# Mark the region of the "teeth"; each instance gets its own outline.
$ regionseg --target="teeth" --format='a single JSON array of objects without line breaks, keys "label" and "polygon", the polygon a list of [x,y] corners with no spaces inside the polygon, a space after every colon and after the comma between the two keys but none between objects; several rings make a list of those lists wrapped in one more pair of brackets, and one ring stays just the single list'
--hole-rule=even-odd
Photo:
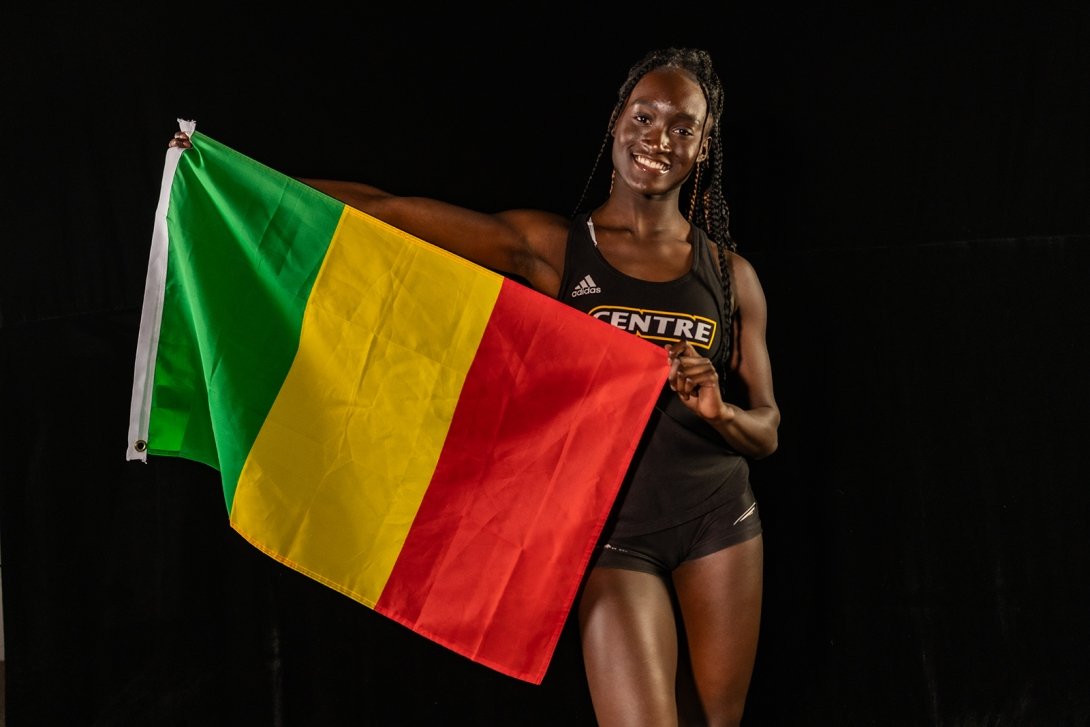
[{"label": "teeth", "polygon": [[656,161],[646,157],[636,155],[635,160],[642,165],[661,171],[665,171],[669,169],[669,165],[662,163]]}]

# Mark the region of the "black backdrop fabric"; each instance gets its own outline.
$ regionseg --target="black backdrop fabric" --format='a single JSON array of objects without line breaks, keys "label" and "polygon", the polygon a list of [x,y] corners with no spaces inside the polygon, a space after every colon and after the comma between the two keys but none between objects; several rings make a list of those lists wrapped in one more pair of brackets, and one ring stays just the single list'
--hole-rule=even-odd
[{"label": "black backdrop fabric", "polygon": [[697,44],[712,51],[726,86],[726,189],[739,248],[757,267],[768,299],[770,352],[783,419],[779,452],[752,467],[766,533],[766,591],[760,647],[744,725],[1090,725],[1090,491],[1087,487],[1086,271],[1090,265],[1090,10],[1080,4],[919,4],[862,9],[762,7],[610,7],[619,17],[598,23],[577,7],[480,13],[336,6],[241,10],[236,18],[202,6],[176,10],[23,7],[2,28],[4,231],[0,289],[0,514],[8,725],[592,725],[575,630],[570,622],[542,685],[519,683],[455,655],[260,554],[229,529],[217,472],[185,460],[124,461],[136,333],[165,146],[180,117],[197,119],[198,129],[288,175],[363,179],[394,191],[439,197],[487,211],[526,205],[570,213],[588,176],[623,72],[648,47]]}]

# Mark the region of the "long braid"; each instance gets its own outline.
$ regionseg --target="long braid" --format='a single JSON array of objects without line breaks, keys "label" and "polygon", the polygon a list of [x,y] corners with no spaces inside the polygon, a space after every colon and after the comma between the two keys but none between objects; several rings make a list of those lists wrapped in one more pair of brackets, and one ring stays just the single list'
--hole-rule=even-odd
[{"label": "long braid", "polygon": [[730,367],[733,342],[733,323],[735,310],[730,272],[727,257],[738,248],[729,230],[730,210],[722,191],[721,177],[723,165],[723,158],[718,119],[710,138],[708,171],[702,176],[706,183],[702,190],[694,190],[696,202],[690,222],[704,229],[715,242],[724,301],[724,308],[721,355],[717,366],[722,382]]},{"label": "long braid", "polygon": [[692,48],[667,48],[651,51],[630,68],[625,81],[618,90],[617,101],[611,113],[604,138],[573,214],[580,212],[603,155],[610,142],[614,125],[634,87],[647,72],[662,67],[675,67],[685,70],[693,76],[703,90],[712,124],[708,137],[709,146],[707,158],[698,164],[690,178],[692,197],[688,216],[690,223],[702,228],[715,241],[724,302],[721,355],[717,363],[721,384],[730,368],[733,343],[733,323],[735,312],[728,256],[736,250],[736,244],[729,231],[729,209],[722,190],[723,153],[720,122],[724,101],[723,89],[709,54],[704,50]]},{"label": "long braid", "polygon": [[581,195],[572,213],[572,218],[580,212],[597,169],[601,158],[610,140],[613,118],[615,117],[616,109],[612,118],[611,116],[611,122],[609,127],[600,146],[593,165],[584,185]]}]

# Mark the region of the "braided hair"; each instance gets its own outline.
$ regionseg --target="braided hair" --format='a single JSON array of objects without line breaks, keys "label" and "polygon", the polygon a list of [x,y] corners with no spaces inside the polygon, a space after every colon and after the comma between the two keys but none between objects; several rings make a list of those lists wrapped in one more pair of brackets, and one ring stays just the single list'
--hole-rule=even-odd
[{"label": "braided hair", "polygon": [[722,324],[722,342],[720,359],[717,365],[721,382],[729,370],[733,343],[733,323],[735,312],[727,255],[736,251],[736,244],[729,231],[729,209],[722,190],[723,151],[721,137],[721,118],[724,100],[722,84],[707,52],[701,49],[672,47],[650,51],[629,69],[626,81],[619,87],[617,101],[611,113],[605,135],[575,210],[580,211],[601,159],[610,143],[615,124],[636,84],[648,72],[665,67],[682,69],[690,74],[702,89],[712,123],[708,135],[708,153],[705,160],[697,163],[688,181],[691,196],[687,217],[690,223],[703,229],[716,244],[719,269],[725,308]]}]

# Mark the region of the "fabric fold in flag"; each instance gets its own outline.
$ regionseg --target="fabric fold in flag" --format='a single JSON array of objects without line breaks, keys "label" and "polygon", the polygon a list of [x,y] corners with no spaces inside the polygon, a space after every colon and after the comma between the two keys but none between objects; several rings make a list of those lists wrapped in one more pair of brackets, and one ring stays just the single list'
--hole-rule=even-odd
[{"label": "fabric fold in flag", "polygon": [[597,540],[666,377],[666,351],[362,213],[219,143],[184,123],[194,147],[168,150],[153,236],[135,366],[127,459],[146,460],[148,454],[192,459],[219,470],[231,527],[267,555],[479,664],[528,682],[541,683]]}]

